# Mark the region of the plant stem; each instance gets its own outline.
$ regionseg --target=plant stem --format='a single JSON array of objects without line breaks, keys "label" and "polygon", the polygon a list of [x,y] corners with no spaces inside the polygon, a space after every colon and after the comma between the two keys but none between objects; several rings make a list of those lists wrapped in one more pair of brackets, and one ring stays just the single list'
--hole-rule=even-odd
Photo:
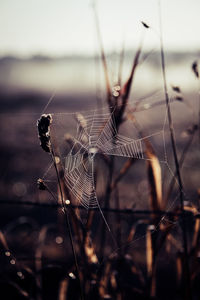
[{"label": "plant stem", "polygon": [[51,154],[53,162],[56,172],[57,179],[60,192],[61,199],[62,203],[62,207],[64,211],[66,218],[67,227],[70,239],[71,247],[72,247],[72,251],[74,258],[77,275],[78,280],[80,289],[80,294],[81,300],[84,300],[83,292],[81,283],[79,270],[78,263],[73,240],[72,232],[70,224],[69,215],[68,209],[67,208],[64,202],[64,198],[62,188],[59,174],[57,166],[55,159],[55,156],[52,144],[51,142]]},{"label": "plant stem", "polygon": [[200,78],[198,78],[199,82],[198,95],[199,108],[198,117],[198,125],[199,129],[198,127],[199,131],[199,144],[200,142]]},{"label": "plant stem", "polygon": [[[192,143],[195,133],[195,131],[191,134],[190,138],[184,148],[179,161],[179,168],[181,169],[187,153]],[[175,183],[175,178],[173,177],[170,183],[165,201],[167,201],[170,197],[173,191]],[[175,175],[176,176],[177,176],[176,172]]]},{"label": "plant stem", "polygon": [[168,120],[169,125],[170,135],[172,147],[174,159],[176,170],[176,174],[179,185],[180,199],[180,204],[182,215],[182,229],[183,239],[184,253],[185,259],[183,263],[183,267],[184,267],[186,273],[187,289],[187,293],[186,297],[189,297],[186,299],[192,299],[191,293],[190,274],[188,256],[188,249],[186,231],[185,211],[184,209],[183,188],[182,180],[180,170],[177,153],[175,138],[173,125],[171,111],[169,97],[167,87],[165,61],[162,32],[161,11],[161,7],[160,0],[159,1],[159,10],[160,32],[160,42],[161,62],[163,81],[166,104]]},{"label": "plant stem", "polygon": [[102,62],[103,66],[104,73],[106,85],[107,93],[107,99],[109,106],[112,106],[111,97],[111,91],[110,84],[109,80],[108,71],[107,63],[104,49],[102,40],[101,35],[100,29],[98,16],[95,4],[94,3],[93,10],[94,8],[94,13],[95,23],[97,34],[99,42],[101,57]]}]

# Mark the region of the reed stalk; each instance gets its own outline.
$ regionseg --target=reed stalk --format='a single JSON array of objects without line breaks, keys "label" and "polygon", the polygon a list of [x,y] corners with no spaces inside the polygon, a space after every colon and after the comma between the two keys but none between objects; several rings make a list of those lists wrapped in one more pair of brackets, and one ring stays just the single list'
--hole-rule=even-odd
[{"label": "reed stalk", "polygon": [[[52,141],[51,140],[50,127],[52,123],[52,116],[51,114],[45,115],[47,114],[43,114],[37,123],[38,132],[40,141],[40,145],[44,151],[50,154],[52,159],[53,164],[56,172],[57,181],[61,199],[62,207],[64,213],[66,217],[65,219],[67,224],[67,228],[69,235],[71,246],[75,264],[76,271],[80,289],[80,294],[81,300],[84,300],[82,287],[80,278],[80,274],[78,264],[77,258],[75,250],[70,222],[69,215],[68,207],[65,204],[64,195],[61,183],[61,181],[57,165],[56,158],[54,150]],[[42,181],[38,179],[39,186],[40,188],[45,189],[46,187]]]},{"label": "reed stalk", "polygon": [[185,258],[183,263],[185,271],[185,280],[187,284],[186,285],[187,290],[186,291],[186,296],[188,300],[193,298],[192,297],[191,293],[190,272],[189,267],[188,248],[186,230],[186,224],[185,215],[184,204],[183,189],[183,185],[181,175],[178,158],[174,131],[172,117],[170,104],[167,86],[165,60],[162,30],[161,9],[161,5],[160,0],[159,0],[158,5],[159,3],[159,15],[160,37],[160,43],[161,65],[163,81],[166,105],[168,121],[169,126],[170,136],[173,154],[175,164],[177,180],[178,180],[180,197],[180,204],[182,215],[181,214],[182,220],[182,236],[183,240],[184,254]]},{"label": "reed stalk", "polygon": [[81,300],[84,300],[84,296],[81,282],[80,277],[80,273],[77,258],[74,244],[73,239],[71,227],[69,217],[69,212],[67,206],[65,205],[63,192],[62,188],[59,174],[55,158],[55,156],[52,144],[51,142],[51,154],[52,158],[56,173],[57,180],[61,198],[62,206],[64,213],[66,217],[67,229],[69,234],[71,246],[75,264],[77,275],[78,280],[79,284],[80,292],[80,296]]}]

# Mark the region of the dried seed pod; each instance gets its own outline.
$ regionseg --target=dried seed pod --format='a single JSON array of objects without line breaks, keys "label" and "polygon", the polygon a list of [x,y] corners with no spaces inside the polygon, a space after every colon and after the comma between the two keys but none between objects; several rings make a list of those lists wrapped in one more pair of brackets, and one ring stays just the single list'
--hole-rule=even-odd
[{"label": "dried seed pod", "polygon": [[196,77],[199,78],[198,64],[197,61],[194,61],[192,65],[192,69]]},{"label": "dried seed pod", "polygon": [[175,100],[179,101],[183,101],[183,97],[182,96],[178,96],[178,94],[175,98]]},{"label": "dried seed pod", "polygon": [[41,190],[46,190],[46,186],[44,182],[40,177],[37,181],[38,189]]},{"label": "dried seed pod", "polygon": [[173,86],[172,84],[172,90],[178,93],[181,93],[181,90],[179,86]]},{"label": "dried seed pod", "polygon": [[141,21],[142,25],[146,28],[147,28],[147,29],[151,27],[145,23],[146,22]]},{"label": "dried seed pod", "polygon": [[39,120],[37,121],[37,125],[40,142],[40,145],[44,151],[49,152],[51,151],[50,136],[50,126],[52,122],[52,118],[51,114],[43,114]]},{"label": "dried seed pod", "polygon": [[189,127],[186,131],[187,134],[190,135],[194,134],[195,131],[198,130],[198,125],[196,124],[192,125],[194,126]]}]

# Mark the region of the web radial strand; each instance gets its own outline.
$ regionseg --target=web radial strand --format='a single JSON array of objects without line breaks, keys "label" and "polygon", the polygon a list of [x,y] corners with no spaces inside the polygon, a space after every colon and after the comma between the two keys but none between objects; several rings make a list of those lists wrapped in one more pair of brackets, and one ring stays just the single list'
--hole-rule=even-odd
[{"label": "web radial strand", "polygon": [[121,156],[126,157],[130,157],[142,159],[144,158],[143,152],[144,152],[141,139],[135,140],[119,135],[117,135],[112,143],[111,141],[110,141],[105,144],[103,148],[102,146],[102,151],[104,154],[111,155]]},{"label": "web radial strand", "polygon": [[113,135],[114,137],[117,133],[117,131],[113,114],[109,114],[106,119],[104,116],[104,118],[100,123],[96,123],[94,135],[96,138],[96,142],[95,140],[94,146],[101,149],[105,143],[109,140],[113,140]]},{"label": "web radial strand", "polygon": [[79,125],[77,131],[78,132],[77,136],[77,140],[81,142],[82,146],[83,145],[86,149],[89,142],[89,135],[87,131],[87,127],[83,128]]},{"label": "web radial strand", "polygon": [[94,175],[92,169],[91,163],[89,160],[85,162],[85,165],[82,160],[81,164],[69,172],[65,172],[65,180],[67,185],[71,192],[78,201],[87,209],[91,207],[97,207],[97,201],[94,184],[93,183],[93,177]]},{"label": "web radial strand", "polygon": [[[116,127],[114,121],[113,116],[109,114],[104,114],[100,115],[95,115],[86,116],[85,119],[87,123],[87,125],[84,129],[83,135],[86,131],[87,132],[88,140],[88,147],[96,147],[101,146],[101,144],[111,138],[116,132]],[[80,130],[78,129],[79,134],[79,138],[82,137],[81,128]]]},{"label": "web radial strand", "polygon": [[[98,208],[99,206],[98,200],[96,194],[94,180],[94,166],[96,153],[125,157],[131,157],[141,159],[145,159],[143,141],[160,133],[160,132],[148,136],[141,139],[134,139],[118,134],[113,113],[97,114],[93,113],[85,116],[80,115],[77,127],[77,135],[74,139],[74,145],[65,160],[65,180],[69,189],[76,199],[86,208],[94,207]],[[77,148],[79,149],[76,154],[72,154]]]},{"label": "web radial strand", "polygon": [[69,173],[73,171],[74,171],[74,169],[78,168],[80,164],[81,164],[83,160],[83,156],[82,154],[78,152],[79,153],[73,154],[71,153],[67,155],[66,159],[65,160],[65,173]]}]

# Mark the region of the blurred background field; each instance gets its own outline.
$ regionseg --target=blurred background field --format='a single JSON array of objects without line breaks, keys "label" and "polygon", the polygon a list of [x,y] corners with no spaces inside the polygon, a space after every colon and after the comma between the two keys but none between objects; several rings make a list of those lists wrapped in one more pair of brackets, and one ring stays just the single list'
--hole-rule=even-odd
[{"label": "blurred background field", "polygon": [[[70,242],[61,206],[57,201],[58,188],[54,169],[45,176],[52,158],[40,148],[36,123],[42,113],[51,113],[53,118],[52,130],[53,138],[63,163],[70,148],[64,138],[66,134],[76,135],[75,113],[82,113],[84,117],[91,111],[95,110],[100,113],[108,110],[104,73],[91,4],[87,1],[61,1],[60,6],[46,1],[31,1],[18,4],[4,1],[0,4],[2,17],[0,24],[2,39],[0,63],[0,163],[1,167],[0,176],[0,261],[1,265],[0,280],[2,299],[60,299],[79,299],[80,293]],[[151,189],[147,171],[148,161],[136,159],[111,194],[108,210],[105,201],[105,185],[110,180],[108,168],[97,156],[97,195],[110,229],[109,231],[98,209],[91,213],[82,207],[75,211],[80,218],[80,231],[87,226],[87,221],[92,224],[88,231],[91,237],[91,246],[86,236],[83,245],[85,253],[79,252],[81,245],[72,214],[73,232],[86,299],[189,299],[185,285],[184,271],[181,267],[184,261],[181,220],[174,215],[180,213],[179,186],[175,180],[173,189],[167,200],[170,183],[175,177],[175,168],[167,120],[160,55],[158,14],[155,0],[138,2],[126,0],[124,4],[120,1],[97,2],[97,8],[100,28],[107,61],[110,83],[112,88],[118,84],[121,54],[124,48],[124,55],[120,87],[124,86],[129,76],[140,39],[143,37],[142,53],[134,76],[126,112],[132,111],[144,135],[148,136],[160,163],[162,178],[162,206],[156,218],[150,212],[155,209],[151,202]],[[178,159],[186,151],[181,171],[184,190],[184,203],[187,214],[186,220],[189,258],[192,285],[193,299],[199,299],[200,292],[198,284],[200,274],[199,221],[199,173],[200,161],[198,125],[199,119],[199,78],[195,77],[192,67],[193,62],[199,60],[200,42],[197,32],[199,22],[197,14],[199,2],[195,0],[190,2],[176,0],[162,5],[167,81],[177,147]],[[138,131],[129,119],[120,126],[120,133],[132,138],[138,138]],[[115,161],[113,180],[117,177],[127,159],[118,157]],[[44,177],[47,181],[54,197],[46,191],[38,190],[37,180]],[[151,26],[145,33],[141,22],[143,20]],[[182,92],[177,94],[175,87],[179,87]],[[71,204],[80,205],[74,198]]]},{"label": "blurred background field", "polygon": [[[40,57],[28,59],[5,57],[0,60],[1,70],[0,80],[1,90],[1,136],[2,182],[1,189],[4,200],[14,197],[28,197],[32,198],[34,190],[37,191],[35,184],[37,177],[42,175],[45,171],[45,166],[48,160],[45,154],[41,153],[37,133],[36,123],[42,112],[49,113],[73,113],[106,107],[106,98],[102,66],[99,57],[71,57],[56,59]],[[186,130],[193,125],[198,116],[198,84],[191,69],[191,64],[198,53],[166,53],[168,63],[167,67],[170,85],[169,91],[172,102],[173,119],[180,153],[188,139]],[[141,126],[148,135],[162,130],[166,111],[162,86],[162,79],[159,60],[159,53],[155,53],[149,56],[148,61],[139,65],[135,76],[128,107],[133,108],[135,104],[139,103],[136,117]],[[194,197],[198,186],[198,166],[196,162],[198,155],[197,134],[184,165],[186,175],[185,186]],[[62,140],[65,133],[72,133],[76,128],[73,123],[73,115],[65,117],[63,126],[64,130]],[[133,50],[127,53],[125,57],[124,74],[123,78],[127,78],[135,51]],[[115,54],[108,56],[108,61],[113,68],[117,68],[119,57]],[[178,85],[181,89],[183,101],[174,101],[176,94],[171,88]],[[167,131],[165,135],[166,147],[170,148]],[[22,196],[15,187],[17,183],[21,184]],[[173,164],[170,155],[167,162]],[[52,102],[48,103],[52,97]]]}]

